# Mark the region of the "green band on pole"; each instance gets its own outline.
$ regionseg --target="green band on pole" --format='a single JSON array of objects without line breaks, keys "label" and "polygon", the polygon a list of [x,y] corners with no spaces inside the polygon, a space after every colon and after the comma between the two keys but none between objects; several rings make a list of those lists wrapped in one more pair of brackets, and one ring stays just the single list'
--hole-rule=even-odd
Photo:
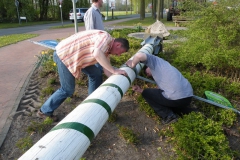
[{"label": "green band on pole", "polygon": [[102,85],[99,87],[104,86],[109,86],[117,88],[119,92],[121,95],[121,97],[123,97],[123,93],[122,89],[118,86],[114,84],[111,83],[107,83]]},{"label": "green band on pole", "polygon": [[53,131],[61,129],[72,129],[78,131],[82,133],[86,136],[88,137],[89,141],[92,141],[95,136],[93,131],[90,128],[83,124],[76,122],[66,122],[68,123],[63,123],[56,126],[50,130],[50,132]]},{"label": "green band on pole", "polygon": [[139,67],[140,65],[141,71],[143,68],[142,66],[141,63],[138,63]]},{"label": "green band on pole", "polygon": [[88,103],[96,103],[100,105],[105,108],[109,115],[110,116],[112,112],[111,109],[111,107],[105,102],[99,99],[86,99],[88,100],[84,100],[81,104]]},{"label": "green band on pole", "polygon": [[125,76],[128,80],[131,86],[131,80],[128,75],[126,76]]}]

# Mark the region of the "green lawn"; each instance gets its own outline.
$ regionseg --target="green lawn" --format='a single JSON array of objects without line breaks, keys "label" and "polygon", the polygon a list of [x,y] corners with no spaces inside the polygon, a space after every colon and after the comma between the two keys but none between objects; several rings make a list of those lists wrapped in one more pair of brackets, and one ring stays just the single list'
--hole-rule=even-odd
[{"label": "green lawn", "polygon": [[11,34],[13,35],[1,36],[0,37],[0,47],[6,46],[11,44],[15,43],[31,38],[38,36],[38,34]]},{"label": "green lawn", "polygon": [[[114,24],[114,25],[121,26],[133,26],[139,23],[142,25],[140,26],[148,26],[156,22],[156,20],[151,17],[148,17],[143,20],[141,20],[138,18],[136,19],[123,22]],[[161,22],[166,26],[170,27],[174,26],[174,23],[171,21],[167,21],[166,19],[162,19]]]},{"label": "green lawn", "polygon": [[17,23],[0,23],[1,25],[0,24],[0,29],[13,28],[21,27],[30,26],[44,24],[55,23],[60,21],[46,21],[32,22],[27,22],[27,24],[24,20],[24,22],[19,23],[21,24]]}]

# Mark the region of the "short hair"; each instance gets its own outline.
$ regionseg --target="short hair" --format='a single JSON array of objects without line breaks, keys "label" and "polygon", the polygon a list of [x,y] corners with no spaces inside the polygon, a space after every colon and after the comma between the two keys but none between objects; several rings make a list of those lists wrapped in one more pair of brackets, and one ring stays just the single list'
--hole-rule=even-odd
[{"label": "short hair", "polygon": [[98,0],[92,0],[92,3],[98,2]]},{"label": "short hair", "polygon": [[126,49],[126,53],[129,49],[129,41],[127,39],[123,38],[117,38],[116,37],[115,42],[119,42],[123,45],[120,46],[125,49]]}]

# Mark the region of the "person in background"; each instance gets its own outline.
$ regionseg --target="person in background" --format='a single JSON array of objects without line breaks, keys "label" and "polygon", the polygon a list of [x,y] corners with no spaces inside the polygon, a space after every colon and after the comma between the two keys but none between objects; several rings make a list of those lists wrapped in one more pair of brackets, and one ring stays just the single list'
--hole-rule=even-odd
[{"label": "person in background", "polygon": [[133,68],[140,62],[143,63],[147,66],[146,72],[147,76],[152,76],[156,83],[159,88],[152,88],[142,89],[137,85],[132,87],[133,90],[141,93],[143,97],[154,110],[162,119],[162,124],[168,124],[177,121],[178,117],[176,113],[178,112],[183,114],[186,113],[190,113],[194,109],[189,107],[191,102],[193,94],[193,90],[191,85],[187,79],[173,66],[168,62],[163,59],[156,56],[139,52],[132,59],[125,63],[130,67]]},{"label": "person in background", "polygon": [[121,74],[127,76],[127,73],[123,70],[118,69],[113,67],[107,57],[111,54],[120,56],[123,53],[128,51],[129,47],[129,43],[127,39],[122,38],[118,38],[114,39],[110,34],[105,31],[97,30],[89,30],[85,31],[79,32],[63,40],[56,46],[56,50],[54,53],[53,58],[56,64],[57,64],[61,87],[51,95],[49,99],[45,102],[37,113],[37,117],[45,119],[46,117],[50,117],[54,121],[58,120],[57,116],[54,116],[53,113],[64,101],[68,97],[69,97],[74,93],[75,87],[75,78],[80,78],[81,71],[95,79],[88,88],[88,93],[90,94],[102,84],[102,70],[95,66],[96,63],[99,63],[103,68],[104,73],[109,77],[112,74]]},{"label": "person in background", "polygon": [[102,14],[101,14],[99,9],[101,8],[103,4],[103,0],[92,0],[92,4],[90,8],[87,11],[84,16],[85,29],[88,30],[98,29],[99,30],[104,30],[104,27],[102,19]]}]

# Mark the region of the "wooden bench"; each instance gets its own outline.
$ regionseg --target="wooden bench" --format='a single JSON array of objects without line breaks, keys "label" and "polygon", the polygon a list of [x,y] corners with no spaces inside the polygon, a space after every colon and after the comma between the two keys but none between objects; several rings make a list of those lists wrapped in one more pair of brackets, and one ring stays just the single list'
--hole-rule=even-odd
[{"label": "wooden bench", "polygon": [[172,19],[175,24],[176,27],[180,27],[180,23],[187,23],[193,20],[193,18],[191,17],[177,16],[172,16]]},{"label": "wooden bench", "polygon": [[21,21],[21,20],[25,20],[27,24],[27,18],[22,16],[21,18],[20,16],[20,23]]}]

